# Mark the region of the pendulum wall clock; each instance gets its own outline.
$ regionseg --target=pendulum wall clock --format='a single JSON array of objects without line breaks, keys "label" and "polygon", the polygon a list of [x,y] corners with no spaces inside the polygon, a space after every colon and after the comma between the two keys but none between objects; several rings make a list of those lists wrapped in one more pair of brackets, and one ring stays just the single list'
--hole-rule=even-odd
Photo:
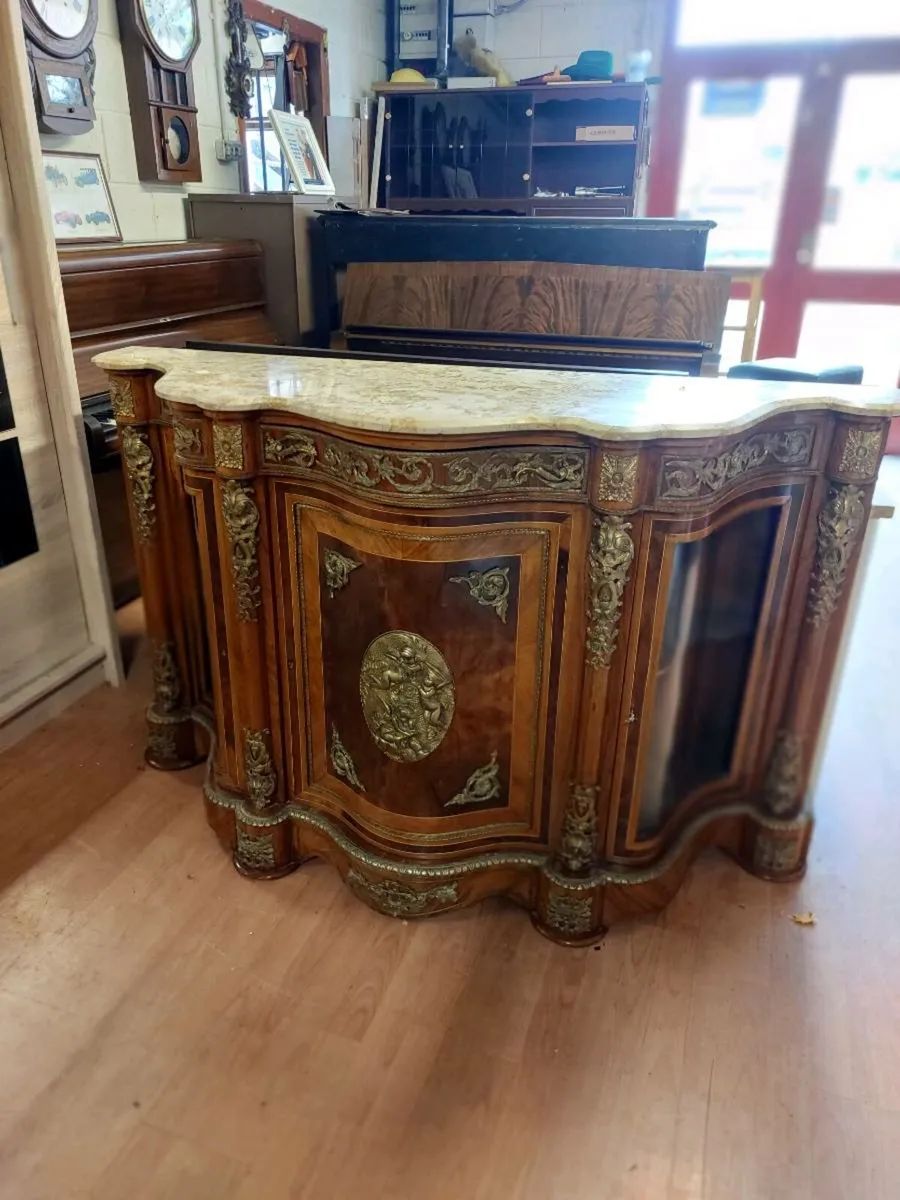
[{"label": "pendulum wall clock", "polygon": [[117,0],[120,30],[139,178],[148,182],[181,183],[201,181],[201,172],[197,120],[190,63],[199,43],[199,30],[196,0]]},{"label": "pendulum wall clock", "polygon": [[98,21],[98,0],[21,0],[21,10],[39,125],[42,132],[69,135],[90,131],[94,123],[93,88],[94,58],[92,44]]}]

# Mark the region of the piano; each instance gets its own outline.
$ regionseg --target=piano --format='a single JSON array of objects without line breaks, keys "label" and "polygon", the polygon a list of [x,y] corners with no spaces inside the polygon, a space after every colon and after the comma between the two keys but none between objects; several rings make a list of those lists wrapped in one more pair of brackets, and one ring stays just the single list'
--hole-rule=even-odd
[{"label": "piano", "polygon": [[103,540],[117,607],[139,595],[117,439],[106,374],[91,363],[94,354],[132,344],[179,347],[196,338],[208,342],[248,342],[269,346],[279,341],[266,313],[261,249],[251,240],[217,241],[190,241],[87,247],[61,247],[58,255]]}]

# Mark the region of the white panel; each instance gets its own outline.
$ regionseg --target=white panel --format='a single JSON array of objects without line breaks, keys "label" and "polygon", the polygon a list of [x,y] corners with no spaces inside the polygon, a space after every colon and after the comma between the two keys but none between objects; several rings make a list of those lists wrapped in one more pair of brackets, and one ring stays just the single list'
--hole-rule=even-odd
[{"label": "white panel", "polygon": [[[23,280],[22,263],[17,261],[19,237],[8,192],[6,173],[0,170],[0,239],[4,244],[4,259],[0,271],[0,345],[16,428],[2,437],[18,439],[38,543],[38,551],[0,569],[0,713],[5,717],[18,708],[18,697],[65,661],[88,650],[89,639],[64,496],[27,295],[15,282]],[[8,298],[7,281],[14,296]]]}]

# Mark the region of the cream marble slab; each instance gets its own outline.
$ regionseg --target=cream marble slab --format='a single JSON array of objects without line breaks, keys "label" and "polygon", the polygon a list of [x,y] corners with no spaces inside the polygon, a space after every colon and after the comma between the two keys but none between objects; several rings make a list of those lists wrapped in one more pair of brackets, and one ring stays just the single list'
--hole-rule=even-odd
[{"label": "cream marble slab", "polygon": [[765,418],[784,411],[830,410],[876,416],[900,416],[900,391],[860,387],[663,376],[571,372],[240,354],[132,346],[100,354],[94,360],[100,367],[118,371],[153,369],[165,373],[157,384],[157,394],[166,399],[220,412],[274,409],[344,427],[379,432],[457,435],[540,430],[575,433],[603,439],[620,440],[705,436],[739,431]]}]

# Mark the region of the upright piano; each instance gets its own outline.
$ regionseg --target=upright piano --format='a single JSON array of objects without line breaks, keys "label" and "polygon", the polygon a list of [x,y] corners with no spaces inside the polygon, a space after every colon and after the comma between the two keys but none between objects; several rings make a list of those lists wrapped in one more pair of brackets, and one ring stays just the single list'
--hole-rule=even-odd
[{"label": "upright piano", "polygon": [[189,241],[106,246],[60,248],[59,261],[103,539],[116,605],[124,603],[139,593],[118,450],[118,440],[105,374],[90,361],[96,353],[127,345],[182,346],[192,338],[212,342],[249,342],[270,346],[278,340],[266,314],[261,248],[251,240],[217,241]]}]

